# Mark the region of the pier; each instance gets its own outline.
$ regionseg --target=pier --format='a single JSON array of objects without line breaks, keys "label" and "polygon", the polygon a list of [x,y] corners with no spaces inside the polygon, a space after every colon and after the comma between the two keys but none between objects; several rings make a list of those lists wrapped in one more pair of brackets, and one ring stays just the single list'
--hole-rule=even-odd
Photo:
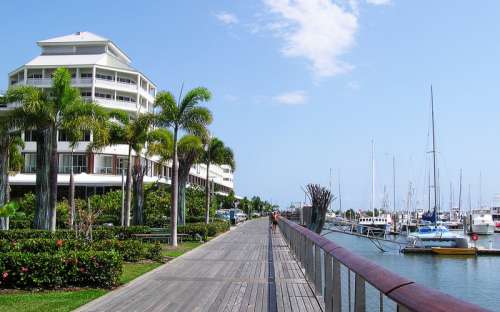
[{"label": "pier", "polygon": [[427,288],[404,278],[359,256],[321,236],[284,218],[279,220],[279,229],[275,234],[271,233],[267,219],[263,218],[244,223],[235,229],[176,259],[116,290],[82,307],[76,311],[273,311],[479,311],[484,309],[433,289]]}]

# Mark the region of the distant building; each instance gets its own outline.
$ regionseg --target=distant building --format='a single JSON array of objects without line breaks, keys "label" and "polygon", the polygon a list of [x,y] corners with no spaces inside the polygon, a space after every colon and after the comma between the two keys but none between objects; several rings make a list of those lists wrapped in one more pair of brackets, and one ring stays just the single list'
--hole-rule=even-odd
[{"label": "distant building", "polygon": [[[8,74],[8,86],[28,85],[44,88],[50,88],[52,73],[59,67],[67,67],[71,73],[73,86],[79,88],[83,99],[97,103],[106,108],[123,110],[131,114],[137,114],[153,111],[154,98],[157,92],[157,86],[144,74],[131,66],[131,60],[121,49],[110,40],[88,32],[79,32],[69,35],[36,42],[42,49],[42,54]],[[65,134],[59,130],[58,137],[59,171],[58,180],[62,196],[66,193],[71,167],[73,167],[78,194],[104,193],[109,189],[120,187],[122,183],[122,173],[127,167],[128,145],[115,145],[107,147],[97,153],[87,153],[87,146],[92,140],[92,133],[86,133],[72,156],[70,147]],[[35,182],[36,158],[36,144],[33,131],[25,131],[22,135],[26,145],[22,152],[25,161],[23,171],[10,178],[13,196],[33,189]],[[145,183],[151,182],[170,183],[172,171],[171,164],[160,164],[157,157],[147,157],[143,154],[137,156],[141,157],[148,171],[144,179]],[[234,188],[232,171],[229,166],[219,166],[211,165],[210,170],[210,180],[215,186],[215,191],[227,194]],[[191,185],[205,186],[206,180],[206,165],[198,164],[191,168],[189,179]],[[0,107],[0,111],[7,111],[15,102],[6,106]]]}]

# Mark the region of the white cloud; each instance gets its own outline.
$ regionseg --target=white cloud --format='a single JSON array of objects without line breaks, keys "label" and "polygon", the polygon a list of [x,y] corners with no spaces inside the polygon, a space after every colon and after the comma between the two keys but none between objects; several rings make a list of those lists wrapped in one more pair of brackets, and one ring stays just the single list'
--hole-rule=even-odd
[{"label": "white cloud", "polygon": [[366,0],[368,4],[377,5],[387,5],[391,4],[391,0]]},{"label": "white cloud", "polygon": [[301,90],[297,90],[299,91],[293,91],[284,93],[273,97],[273,100],[281,104],[288,105],[297,105],[304,104],[307,100],[307,96],[305,92]]},{"label": "white cloud", "polygon": [[223,11],[216,13],[215,16],[218,20],[227,25],[233,24],[237,24],[239,21],[236,15]]},{"label": "white cloud", "polygon": [[285,42],[281,52],[287,57],[303,57],[310,62],[313,73],[319,77],[327,77],[332,76],[350,71],[353,66],[341,60],[340,57],[350,51],[355,43],[355,35],[358,28],[357,6],[353,0],[347,7],[328,0],[263,0],[269,12],[273,14],[273,20],[266,28]]}]

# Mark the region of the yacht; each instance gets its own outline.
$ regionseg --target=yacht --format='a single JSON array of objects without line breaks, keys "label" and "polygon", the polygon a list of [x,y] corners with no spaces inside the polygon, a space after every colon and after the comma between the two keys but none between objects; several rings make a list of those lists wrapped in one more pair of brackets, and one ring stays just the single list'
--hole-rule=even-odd
[{"label": "yacht", "polygon": [[486,209],[482,208],[483,209],[472,210],[472,221],[471,228],[472,232],[481,235],[489,235],[494,233],[496,228],[496,224],[493,220],[492,215],[490,209]]},{"label": "yacht", "polygon": [[360,225],[359,230],[359,231],[364,233],[366,232],[368,228],[372,228],[373,231],[378,232],[384,233],[390,231],[392,223],[392,219],[389,213],[384,215],[382,215],[374,217],[361,217],[358,221],[358,225]]}]

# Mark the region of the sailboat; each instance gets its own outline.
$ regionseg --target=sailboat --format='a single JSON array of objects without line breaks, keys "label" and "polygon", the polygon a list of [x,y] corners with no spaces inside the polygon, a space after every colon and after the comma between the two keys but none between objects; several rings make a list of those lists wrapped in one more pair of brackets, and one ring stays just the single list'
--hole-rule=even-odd
[{"label": "sailboat", "polygon": [[[358,221],[359,227],[358,231],[364,234],[370,231],[376,234],[384,234],[390,232],[392,221],[391,215],[385,212],[376,216],[375,211],[375,160],[374,156],[375,150],[373,139],[372,142],[372,192],[371,203],[372,217],[361,217]],[[384,209],[388,209],[385,206]]]},{"label": "sailboat", "polygon": [[425,247],[437,247],[445,245],[451,242],[452,247],[467,247],[468,243],[466,239],[457,235],[449,231],[448,228],[438,221],[438,194],[436,170],[436,153],[435,130],[434,105],[433,102],[433,90],[431,85],[431,96],[432,140],[432,150],[431,152],[432,156],[434,202],[432,212],[430,209],[430,204],[428,211],[422,215],[421,225],[419,225],[417,231],[409,234],[408,238],[413,239],[415,244],[417,240]]}]

